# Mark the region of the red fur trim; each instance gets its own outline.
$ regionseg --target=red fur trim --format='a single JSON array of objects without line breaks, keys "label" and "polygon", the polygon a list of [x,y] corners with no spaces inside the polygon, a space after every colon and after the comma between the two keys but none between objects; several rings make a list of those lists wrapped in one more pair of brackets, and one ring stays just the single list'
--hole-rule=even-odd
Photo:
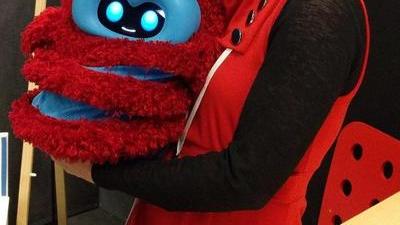
[{"label": "red fur trim", "polygon": [[[124,78],[113,76],[106,76],[102,73],[87,70],[81,65],[90,66],[104,66],[125,65],[142,66],[148,68],[158,68],[164,71],[180,75],[188,81],[191,86],[191,90],[195,93],[199,91],[209,70],[221,52],[220,48],[215,36],[211,35],[205,31],[222,33],[216,29],[222,29],[222,24],[215,22],[212,26],[205,22],[202,28],[204,32],[200,32],[187,43],[175,45],[164,42],[131,41],[126,39],[109,39],[88,35],[80,30],[74,25],[69,12],[62,8],[50,8],[28,26],[23,35],[22,42],[22,48],[27,53],[34,51],[36,59],[28,60],[22,72],[28,80],[35,82],[43,88],[78,101],[86,103],[108,111],[115,111],[132,115],[147,116],[170,116],[187,112],[190,104],[189,98],[193,99],[196,94],[190,96],[183,86],[176,82],[162,84],[154,82],[148,82],[138,81],[132,78]],[[219,19],[211,13],[204,14],[214,19]]]},{"label": "red fur trim", "polygon": [[134,157],[147,155],[150,152],[160,149],[169,143],[175,142],[178,138],[184,125],[184,117],[169,120],[146,119],[127,122],[123,122],[117,119],[110,119],[99,121],[89,121],[85,120],[75,121],[67,121],[59,120],[42,115],[37,109],[31,106],[31,102],[34,96],[38,95],[38,91],[34,91],[23,95],[23,97],[13,103],[9,117],[15,134],[18,138],[22,138],[32,143],[38,148],[51,155],[56,158],[60,158],[69,159],[73,161],[80,159],[100,163],[107,161],[114,163],[121,157]]},{"label": "red fur trim", "polygon": [[[215,61],[222,51],[222,49],[217,40],[218,35],[222,32],[223,18],[217,18],[221,21],[214,21],[212,26],[202,21],[200,31],[188,42],[181,44],[173,44],[166,42],[155,42],[133,41],[125,39],[109,39],[96,36],[88,35],[80,30],[73,22],[69,13],[63,8],[58,9],[50,8],[27,27],[22,37],[22,48],[25,53],[29,54],[39,48],[43,48],[57,52],[60,56],[75,60],[77,64],[87,66],[103,66],[126,65],[140,66],[148,68],[157,68],[167,72],[181,76],[191,83],[194,80],[204,81],[205,77]],[[192,88],[198,91],[200,87],[196,86]],[[207,29],[212,29],[213,33],[209,33]],[[215,19],[216,16],[209,16]]]},{"label": "red fur trim", "polygon": [[65,59],[60,57],[56,52],[49,50],[37,50],[35,58],[28,61],[23,68],[23,72],[28,80],[32,81],[40,85],[42,89],[60,93],[65,96],[78,101],[87,103],[100,109],[121,114],[126,114],[136,116],[155,117],[159,117],[163,118],[186,114],[191,102],[191,96],[188,91],[181,83],[176,81],[163,83],[147,81],[140,81],[133,78],[116,76],[106,74],[92,71],[84,68],[71,59]]}]

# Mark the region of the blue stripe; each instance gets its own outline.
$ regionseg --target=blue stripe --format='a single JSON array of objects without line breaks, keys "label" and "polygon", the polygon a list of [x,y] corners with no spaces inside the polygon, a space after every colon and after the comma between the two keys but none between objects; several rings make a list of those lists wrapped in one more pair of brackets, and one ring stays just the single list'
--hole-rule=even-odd
[{"label": "blue stripe", "polygon": [[1,138],[1,160],[2,158],[1,165],[1,196],[6,196],[7,194],[7,138]]}]

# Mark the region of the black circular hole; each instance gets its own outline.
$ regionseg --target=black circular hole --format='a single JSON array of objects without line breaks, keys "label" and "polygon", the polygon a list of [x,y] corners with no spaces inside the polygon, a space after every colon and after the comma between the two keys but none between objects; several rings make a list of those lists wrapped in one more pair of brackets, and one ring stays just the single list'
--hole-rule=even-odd
[{"label": "black circular hole", "polygon": [[356,160],[360,160],[362,158],[363,154],[363,148],[360,144],[356,144],[353,148],[353,156]]},{"label": "black circular hole", "polygon": [[383,172],[386,179],[390,179],[393,175],[393,171],[394,169],[393,164],[389,161],[388,161],[384,163],[383,166]]},{"label": "black circular hole", "polygon": [[344,180],[342,184],[342,190],[345,195],[346,196],[350,196],[350,195],[352,191],[352,185],[350,181],[348,180]]},{"label": "black circular hole", "polygon": [[232,33],[232,35],[231,39],[233,44],[235,45],[239,45],[242,39],[243,35],[243,34],[240,29],[234,29]]},{"label": "black circular hole", "polygon": [[342,220],[340,216],[336,215],[333,217],[333,223],[334,225],[338,225],[342,224]]},{"label": "black circular hole", "polygon": [[380,203],[381,202],[377,199],[373,199],[370,204],[370,207],[372,207]]}]

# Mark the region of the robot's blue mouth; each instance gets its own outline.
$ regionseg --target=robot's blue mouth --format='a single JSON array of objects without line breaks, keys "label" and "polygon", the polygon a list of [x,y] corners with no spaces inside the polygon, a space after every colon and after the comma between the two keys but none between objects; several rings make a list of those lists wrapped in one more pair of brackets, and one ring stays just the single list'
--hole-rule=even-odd
[{"label": "robot's blue mouth", "polygon": [[147,81],[156,81],[161,82],[170,80],[175,77],[173,74],[166,73],[160,70],[154,69],[145,69],[140,67],[128,66],[114,66],[112,67],[84,67],[87,68],[87,69],[108,74],[112,74],[125,77],[130,77],[134,78],[138,80]]},{"label": "robot's blue mouth", "polygon": [[[85,119],[90,120],[103,119],[109,116],[106,112],[89,105],[69,99],[63,96],[47,91],[42,91],[32,100],[32,105],[45,115],[53,118],[71,121]],[[155,69],[147,70],[139,67],[121,66],[117,66],[113,67],[84,67],[91,70],[108,74],[126,77],[131,77],[138,80],[147,81],[165,82],[174,78],[175,76],[171,74],[165,73],[159,70],[153,70]],[[121,116],[121,120],[126,117]]]}]

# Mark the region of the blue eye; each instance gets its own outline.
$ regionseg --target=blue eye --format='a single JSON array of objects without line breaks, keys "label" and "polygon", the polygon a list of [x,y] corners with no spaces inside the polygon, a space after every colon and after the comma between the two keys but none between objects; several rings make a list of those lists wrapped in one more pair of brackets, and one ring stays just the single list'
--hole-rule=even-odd
[{"label": "blue eye", "polygon": [[141,25],[144,30],[150,32],[156,29],[159,23],[159,21],[157,13],[151,10],[145,12],[142,17],[141,20]]},{"label": "blue eye", "polygon": [[111,3],[107,6],[106,13],[107,19],[112,22],[117,22],[121,20],[123,16],[124,12],[124,8],[122,4],[120,2],[116,1],[115,1]]}]

